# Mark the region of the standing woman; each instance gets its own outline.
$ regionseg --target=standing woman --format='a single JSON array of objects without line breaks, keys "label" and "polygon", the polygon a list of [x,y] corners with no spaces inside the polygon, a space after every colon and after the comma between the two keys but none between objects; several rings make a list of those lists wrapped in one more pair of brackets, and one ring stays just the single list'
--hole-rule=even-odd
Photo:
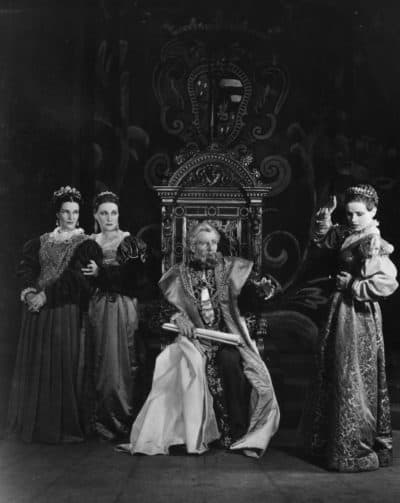
[{"label": "standing woman", "polygon": [[392,438],[389,400],[386,379],[381,310],[378,301],[392,294],[398,286],[396,279],[397,270],[389,257],[394,247],[381,238],[375,215],[378,207],[378,195],[371,185],[356,185],[345,190],[345,209],[348,222],[346,226],[332,225],[331,214],[335,209],[337,201],[333,198],[330,205],[319,210],[316,216],[314,238],[316,245],[338,250],[339,265],[336,277],[336,290],[332,295],[327,322],[320,341],[317,381],[311,397],[310,415],[306,440],[309,453],[322,457],[327,468],[343,472],[357,472],[374,470],[390,464],[392,457]]},{"label": "standing woman", "polygon": [[82,441],[84,436],[81,412],[81,398],[85,340],[85,333],[82,329],[82,315],[90,296],[91,285],[81,271],[82,266],[92,261],[101,261],[100,249],[78,226],[81,195],[77,189],[66,186],[53,193],[53,201],[57,218],[57,226],[54,230],[26,243],[23,249],[23,255],[19,267],[19,274],[22,280],[21,300],[23,304],[22,323],[14,375],[11,389],[8,418],[9,428],[27,442],[35,441],[53,443]]},{"label": "standing woman", "polygon": [[128,434],[133,418],[134,379],[137,368],[135,350],[135,332],[138,326],[137,298],[144,272],[144,263],[146,259],[146,246],[142,241],[119,229],[119,200],[116,194],[108,191],[99,194],[95,197],[93,206],[95,222],[95,226],[99,228],[100,232],[91,236],[103,251],[103,259],[100,267],[93,261],[83,270],[86,275],[96,276],[97,289],[90,302],[89,319],[94,359],[94,378],[95,396],[94,427],[96,432],[103,437],[109,439],[119,438]]}]

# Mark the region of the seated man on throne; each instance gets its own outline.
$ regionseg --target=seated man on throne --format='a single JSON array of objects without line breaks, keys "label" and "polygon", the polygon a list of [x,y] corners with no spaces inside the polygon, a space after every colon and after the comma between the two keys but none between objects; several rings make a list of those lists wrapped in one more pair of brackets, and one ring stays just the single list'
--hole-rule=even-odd
[{"label": "seated man on throne", "polygon": [[[259,457],[264,453],[271,438],[278,429],[280,414],[269,372],[257,349],[255,342],[250,338],[248,329],[240,312],[243,308],[257,310],[264,299],[268,299],[276,292],[277,284],[273,280],[264,278],[258,282],[252,272],[252,262],[238,257],[224,257],[217,250],[220,235],[216,228],[205,221],[193,227],[189,237],[190,253],[187,263],[175,265],[162,276],[159,285],[165,298],[176,312],[170,317],[179,332],[175,342],[167,346],[157,358],[150,394],[132,426],[129,444],[122,446],[131,453],[156,454],[168,454],[170,446],[185,445],[187,452],[200,454],[206,451],[211,443],[217,443],[232,450],[239,450],[252,457]],[[196,329],[207,329],[236,335],[239,344],[234,346],[196,336]]]}]

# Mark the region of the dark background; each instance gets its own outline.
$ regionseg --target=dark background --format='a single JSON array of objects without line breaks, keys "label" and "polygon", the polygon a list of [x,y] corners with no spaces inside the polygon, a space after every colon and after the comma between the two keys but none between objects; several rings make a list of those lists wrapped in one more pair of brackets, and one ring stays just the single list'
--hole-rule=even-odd
[{"label": "dark background", "polygon": [[[399,216],[400,178],[399,168],[400,84],[400,4],[396,1],[354,0],[248,0],[238,5],[231,1],[193,0],[14,1],[0,1],[0,203],[1,219],[0,364],[2,420],[3,423],[19,331],[19,286],[14,272],[23,242],[53,228],[56,220],[50,205],[51,193],[61,185],[71,184],[81,188],[87,203],[82,211],[81,224],[89,233],[92,229],[90,201],[96,190],[108,188],[118,191],[121,198],[121,228],[142,233],[158,251],[160,226],[159,201],[144,178],[154,156],[160,154],[170,157],[184,144],[161,127],[160,108],[152,88],[153,71],[159,63],[162,48],[183,26],[195,32],[198,22],[222,27],[213,34],[215,47],[224,47],[228,40],[251,38],[254,31],[260,35],[255,43],[257,54],[277,55],[290,76],[289,90],[274,136],[264,144],[264,153],[285,155],[291,163],[291,173],[286,186],[265,201],[264,224],[265,246],[264,269],[274,274],[285,287],[284,297],[269,306],[273,347],[283,354],[286,350],[292,354],[289,364],[297,363],[295,379],[307,374],[307,359],[296,360],[297,353],[311,353],[306,328],[318,326],[323,317],[327,291],[322,284],[313,289],[308,281],[329,274],[330,260],[309,246],[309,225],[313,210],[334,190],[339,196],[347,184],[359,181],[373,182],[382,198],[379,216],[383,236],[400,250]],[[396,294],[383,305],[389,375],[393,400],[399,402],[400,346],[397,327],[400,293]],[[282,402],[290,387],[281,385]],[[126,94],[119,92],[123,76]],[[283,374],[276,360],[276,376]],[[399,250],[392,257],[399,265]]]}]

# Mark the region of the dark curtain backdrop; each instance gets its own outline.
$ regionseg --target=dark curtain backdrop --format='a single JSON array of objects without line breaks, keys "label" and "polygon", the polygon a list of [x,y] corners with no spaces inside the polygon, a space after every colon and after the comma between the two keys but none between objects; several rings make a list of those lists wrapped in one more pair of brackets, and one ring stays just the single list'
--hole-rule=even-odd
[{"label": "dark curtain backdrop", "polygon": [[[55,220],[50,204],[51,193],[61,185],[74,184],[82,190],[86,201],[80,221],[89,233],[93,229],[90,202],[95,191],[106,188],[117,190],[121,197],[121,226],[134,232],[140,231],[157,252],[160,230],[159,203],[145,176],[149,160],[156,154],[171,156],[183,146],[178,138],[165,132],[160,121],[160,108],[152,88],[153,70],[159,64],[162,48],[177,33],[194,30],[197,23],[211,23],[226,27],[241,27],[241,35],[255,31],[266,36],[256,51],[279,55],[290,76],[289,94],[280,114],[278,129],[269,144],[269,151],[278,154],[295,143],[306,158],[292,158],[292,176],[287,188],[265,203],[267,232],[284,230],[295,237],[294,259],[290,262],[290,243],[287,248],[289,259],[277,274],[282,283],[292,277],[294,286],[318,276],[326,275],[330,264],[329,259],[308,248],[309,221],[313,210],[333,189],[339,193],[351,181],[372,181],[378,188],[383,200],[379,214],[383,236],[397,247],[393,260],[400,264],[399,205],[399,183],[400,69],[397,60],[400,49],[400,7],[397,2],[337,0],[248,1],[239,6],[230,1],[104,0],[81,2],[27,1],[0,1],[0,185],[1,237],[0,347],[1,411],[5,410],[19,332],[19,290],[15,270],[22,244],[28,239],[53,228]],[[390,371],[393,381],[400,371],[396,355],[400,350],[397,334],[397,312],[400,306],[400,294],[396,294],[383,305]],[[296,308],[318,324],[323,311],[298,304]],[[281,254],[283,245],[273,242],[268,252],[273,257]],[[222,31],[215,35],[215,46],[223,48],[226,40]]]}]

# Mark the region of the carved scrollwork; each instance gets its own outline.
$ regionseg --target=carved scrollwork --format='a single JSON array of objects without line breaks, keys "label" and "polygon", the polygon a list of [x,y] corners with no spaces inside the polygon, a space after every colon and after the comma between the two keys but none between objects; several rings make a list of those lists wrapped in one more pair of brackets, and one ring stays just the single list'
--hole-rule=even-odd
[{"label": "carved scrollwork", "polygon": [[271,113],[267,113],[263,119],[262,117],[262,125],[258,124],[252,128],[252,136],[257,140],[266,140],[272,137],[276,129],[277,123],[277,117]]},{"label": "carved scrollwork", "polygon": [[166,132],[175,135],[179,135],[184,129],[184,124],[183,120],[177,119],[172,120],[172,122],[169,122],[168,112],[170,111],[171,107],[167,106],[161,106],[160,117],[161,123]]},{"label": "carved scrollwork", "polygon": [[[225,181],[235,181],[235,184],[251,187],[256,185],[255,181],[250,172],[245,166],[248,161],[246,158],[244,163],[239,160],[234,152],[221,152],[212,148],[208,151],[199,153],[192,156],[175,171],[168,182],[170,186],[178,186],[184,184],[186,187],[196,179],[196,185],[201,184],[206,185],[211,181],[216,187],[221,178]],[[195,174],[205,167],[205,171],[201,171],[202,174],[207,174],[208,180],[206,184]]]},{"label": "carved scrollwork", "polygon": [[284,157],[277,155],[267,156],[261,161],[259,169],[261,176],[261,180],[263,183],[267,183],[271,186],[271,190],[268,195],[270,197],[281,193],[287,188],[291,180],[292,170],[289,161]]},{"label": "carved scrollwork", "polygon": [[256,72],[256,77],[254,85],[254,90],[255,96],[253,108],[256,115],[251,132],[251,136],[256,140],[266,140],[272,137],[275,132],[277,125],[277,118],[287,98],[289,87],[289,81],[288,74],[286,69],[277,65],[260,66]]},{"label": "carved scrollwork", "polygon": [[171,254],[173,243],[172,244],[173,234],[173,225],[172,208],[169,206],[162,206],[161,211],[162,228],[161,245],[161,253],[163,257],[163,264],[166,271],[171,267]]},{"label": "carved scrollwork", "polygon": [[[263,263],[267,271],[268,270],[273,269],[277,270],[285,267],[286,271],[289,267],[293,272],[297,270],[301,261],[301,254],[300,245],[296,237],[291,233],[287,231],[278,230],[270,233],[264,238],[262,243],[263,257]],[[291,278],[282,283],[286,286],[290,283],[292,278]]]},{"label": "carved scrollwork", "polygon": [[250,79],[244,71],[234,63],[225,61],[215,61],[205,64],[201,64],[193,69],[188,78],[187,88],[192,108],[193,123],[197,129],[197,134],[201,136],[208,132],[209,128],[213,128],[210,134],[213,140],[229,145],[235,141],[243,128],[244,123],[243,118],[247,113],[252,91]]},{"label": "carved scrollwork", "polygon": [[233,173],[226,170],[220,165],[212,164],[207,164],[197,168],[191,172],[185,180],[185,185],[196,186],[221,186],[232,185],[234,178]]},{"label": "carved scrollwork", "polygon": [[144,171],[145,180],[149,188],[153,189],[155,185],[156,186],[165,184],[171,174],[171,164],[170,157],[165,153],[156,153],[148,160],[145,166]]}]

